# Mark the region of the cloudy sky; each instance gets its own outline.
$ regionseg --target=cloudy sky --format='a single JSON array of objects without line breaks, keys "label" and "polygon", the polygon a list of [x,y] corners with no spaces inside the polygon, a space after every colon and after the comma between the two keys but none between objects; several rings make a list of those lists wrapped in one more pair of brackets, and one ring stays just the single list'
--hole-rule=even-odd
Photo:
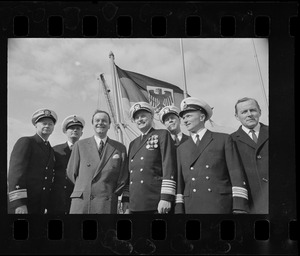
[{"label": "cloudy sky", "polygon": [[[15,39],[8,40],[8,156],[18,138],[35,134],[35,128],[31,122],[31,116],[36,110],[44,107],[54,110],[59,117],[53,133],[49,139],[52,146],[65,142],[66,138],[61,129],[61,123],[66,116],[73,114],[81,115],[87,121],[82,138],[93,136],[91,117],[96,108],[108,110],[102,88],[98,79],[99,75],[103,73],[108,85],[112,87],[110,51],[115,55],[115,62],[120,68],[139,73],[164,81],[168,82],[183,88],[184,84],[182,62],[179,39],[32,39]],[[234,116],[234,105],[238,99],[246,96],[256,98],[260,104],[262,111],[261,121],[268,125],[268,107],[263,93],[262,84],[268,97],[268,41],[263,39],[211,39],[183,39],[183,43],[187,86],[190,96],[201,98],[214,108],[212,119],[216,124],[234,130],[238,128],[239,123]],[[260,70],[257,65],[254,51],[253,42],[255,46]],[[114,128],[110,129],[109,136],[115,139]],[[259,69],[261,73],[262,82],[259,73]]]}]

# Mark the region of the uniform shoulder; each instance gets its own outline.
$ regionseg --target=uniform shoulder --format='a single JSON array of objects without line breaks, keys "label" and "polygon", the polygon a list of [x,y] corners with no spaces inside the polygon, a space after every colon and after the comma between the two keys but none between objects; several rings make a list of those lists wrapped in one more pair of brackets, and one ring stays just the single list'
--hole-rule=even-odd
[{"label": "uniform shoulder", "polygon": [[59,149],[66,146],[66,143],[61,143],[63,144],[58,144],[54,146],[53,147],[54,151],[56,149]]}]

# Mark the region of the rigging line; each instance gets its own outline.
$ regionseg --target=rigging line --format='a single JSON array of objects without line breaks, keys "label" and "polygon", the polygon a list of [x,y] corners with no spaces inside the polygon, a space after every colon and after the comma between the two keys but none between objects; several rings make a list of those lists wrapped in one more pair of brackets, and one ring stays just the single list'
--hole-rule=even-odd
[{"label": "rigging line", "polygon": [[261,87],[264,97],[268,111],[269,111],[269,106],[267,96],[265,90],[263,81],[260,67],[257,54],[255,44],[253,39],[251,39],[254,51],[254,55],[256,62],[257,65],[256,65],[259,75],[260,79],[260,83]]}]

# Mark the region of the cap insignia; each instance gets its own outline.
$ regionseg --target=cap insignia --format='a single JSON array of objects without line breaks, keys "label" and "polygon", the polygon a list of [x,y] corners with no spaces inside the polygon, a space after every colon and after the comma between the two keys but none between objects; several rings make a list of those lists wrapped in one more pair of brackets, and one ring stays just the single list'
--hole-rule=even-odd
[{"label": "cap insignia", "polygon": [[136,104],[134,107],[134,110],[137,110],[141,108],[141,105],[140,104]]},{"label": "cap insignia", "polygon": [[48,110],[44,110],[44,115],[49,116],[51,115],[51,112]]}]

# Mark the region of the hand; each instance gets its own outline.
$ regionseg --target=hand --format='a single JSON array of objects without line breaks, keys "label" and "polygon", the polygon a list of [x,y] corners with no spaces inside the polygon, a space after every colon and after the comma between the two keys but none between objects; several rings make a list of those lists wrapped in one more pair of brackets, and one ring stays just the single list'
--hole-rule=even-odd
[{"label": "hand", "polygon": [[22,205],[22,206],[16,208],[15,210],[15,214],[28,214],[28,210],[26,205]]},{"label": "hand", "polygon": [[171,208],[171,202],[164,200],[160,200],[158,206],[158,213],[163,214],[165,214],[169,212]]},{"label": "hand", "polygon": [[233,210],[233,214],[247,214],[247,212],[243,210]]},{"label": "hand", "polygon": [[123,214],[129,214],[130,213],[129,208],[129,202],[123,202],[122,204],[122,208]]}]

